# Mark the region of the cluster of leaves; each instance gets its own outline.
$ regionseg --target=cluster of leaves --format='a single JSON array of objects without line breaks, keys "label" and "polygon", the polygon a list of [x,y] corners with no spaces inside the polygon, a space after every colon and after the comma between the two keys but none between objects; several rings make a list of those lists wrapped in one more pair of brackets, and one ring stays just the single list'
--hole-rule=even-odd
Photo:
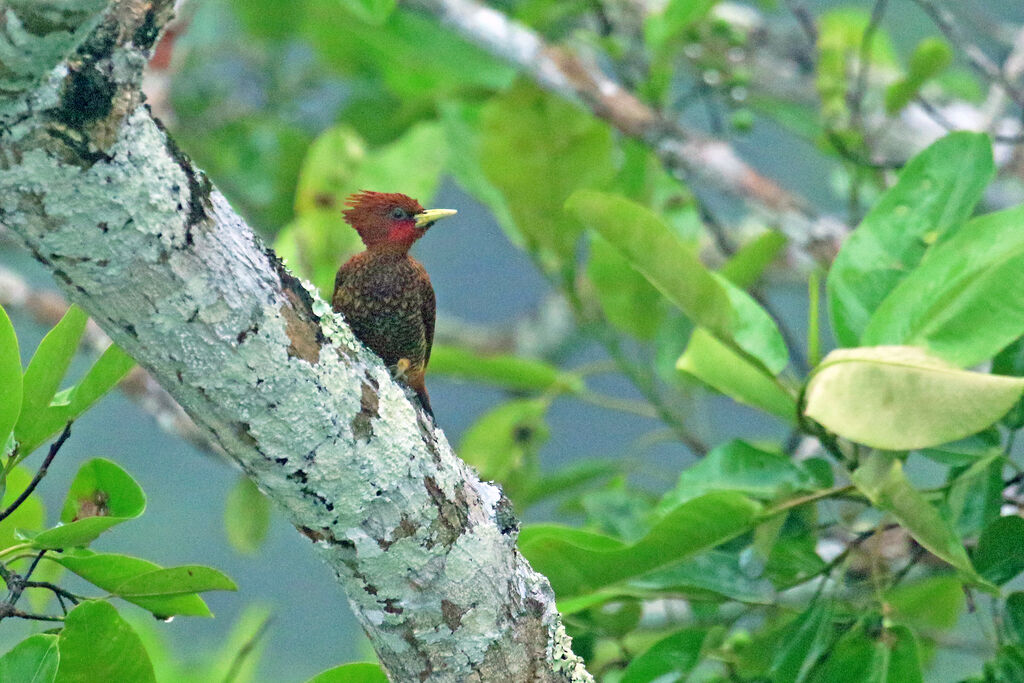
[{"label": "cluster of leaves", "polygon": [[[545,416],[560,396],[628,408],[592,391],[587,368],[565,369],[545,359],[493,356],[439,344],[430,372],[507,389],[510,399],[485,414],[465,433],[458,452],[487,478],[499,481],[519,511],[554,497],[584,520],[581,528],[547,524],[522,528],[521,550],[551,581],[579,652],[610,680],[916,681],[965,608],[962,589],[990,594],[996,634],[984,680],[1015,680],[1022,658],[1022,597],[1002,587],[1024,569],[1024,523],[999,514],[1020,481],[1010,448],[1022,418],[1024,302],[1019,293],[1022,209],[971,217],[994,172],[990,142],[982,135],[953,133],[904,165],[897,182],[864,160],[873,151],[864,126],[864,97],[894,116],[938,82],[953,89],[948,45],[932,37],[920,43],[903,69],[888,38],[865,12],[840,10],[821,16],[814,46],[816,103],[803,107],[757,95],[750,106],[814,138],[824,151],[848,159],[857,183],[868,182],[879,195],[828,271],[826,291],[831,335],[841,347],[821,359],[818,273],[812,273],[806,359],[761,301],[759,279],[786,241],[772,230],[753,235],[716,271],[698,257],[707,229],[689,189],[665,173],[646,147],[621,138],[584,112],[516,78],[508,68],[437,27],[429,18],[382,1],[304,0],[288,4],[235,0],[231,5],[251,35],[277,45],[301,39],[330,70],[354,85],[337,124],[316,138],[300,163],[292,215],[274,245],[290,264],[328,293],[337,264],[360,245],[338,216],[342,200],[357,189],[389,189],[428,199],[446,174],[492,211],[507,236],[568,301],[580,331],[593,337],[644,398],[632,408],[656,415],[704,459],[682,471],[673,489],[656,496],[631,484],[621,465],[592,459],[555,473],[543,472],[538,453],[550,434]],[[716,3],[675,0],[645,23],[638,92],[663,109],[676,107],[681,66],[694,72],[702,87],[738,100],[749,82],[747,35],[710,13]],[[821,446],[797,460],[785,445],[734,440],[703,450],[684,414],[689,401],[707,391],[723,394]],[[506,3],[508,13],[551,38],[573,35],[604,50],[629,82],[630,45],[585,32],[592,3]],[[928,489],[917,483],[921,472],[943,482]],[[865,86],[868,63],[883,77]],[[968,370],[992,360],[990,373]]]}]

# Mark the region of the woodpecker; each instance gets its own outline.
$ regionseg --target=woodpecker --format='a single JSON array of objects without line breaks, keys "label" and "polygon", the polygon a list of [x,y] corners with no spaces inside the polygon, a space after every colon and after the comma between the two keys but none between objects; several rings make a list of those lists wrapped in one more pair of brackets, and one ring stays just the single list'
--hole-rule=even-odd
[{"label": "woodpecker", "polygon": [[418,201],[403,194],[362,191],[349,197],[344,204],[349,208],[343,212],[346,222],[357,231],[366,249],[343,264],[337,272],[332,300],[333,310],[341,313],[359,340],[380,357],[396,377],[414,390],[425,411],[433,418],[433,413],[424,381],[424,374],[430,358],[436,315],[436,299],[430,279],[423,265],[409,255],[409,249],[436,221],[456,214],[455,210],[445,209],[424,210]]}]

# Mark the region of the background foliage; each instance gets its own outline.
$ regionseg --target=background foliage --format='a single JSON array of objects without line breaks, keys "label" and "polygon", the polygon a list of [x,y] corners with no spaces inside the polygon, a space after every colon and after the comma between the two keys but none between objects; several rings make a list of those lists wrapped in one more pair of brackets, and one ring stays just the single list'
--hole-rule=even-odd
[{"label": "background foliage", "polygon": [[[1024,21],[1018,6],[961,7],[951,34],[931,2],[832,4],[671,0],[667,3],[510,1],[490,3],[548,40],[584,54],[670,119],[715,135],[854,229],[843,244],[794,240],[794,228],[695,178],[675,178],[652,150],[440,27],[431,15],[384,0],[195,0],[168,42],[170,89],[150,93],[177,140],[295,270],[329,294],[336,266],[360,246],[340,219],[340,202],[358,189],[397,191],[460,209],[460,223],[439,226],[417,247],[437,286],[441,318],[429,375],[439,421],[483,478],[499,480],[523,521],[519,548],[551,581],[576,648],[597,678],[609,681],[1016,681],[1024,678],[1024,525],[1019,514],[1021,471],[1015,436],[1024,423],[1024,258],[1019,87],[978,73],[975,49],[1005,58]],[[84,680],[109,660],[108,678],[244,681],[256,677],[268,610],[248,608],[203,665],[185,664],[164,645],[163,625],[131,618],[137,605],[159,617],[210,613],[198,592],[235,588],[220,571],[194,566],[163,569],[149,561],[86,548],[109,528],[139,517],[147,501],[138,484],[114,462],[96,458],[78,470],[57,523],[49,524],[38,492],[0,519],[0,556],[11,591],[31,574],[53,587],[24,587],[34,615],[52,615],[60,632],[37,630],[0,658],[0,678],[30,669],[46,680]],[[13,327],[0,316],[0,439],[5,445],[5,514],[43,462],[44,445],[127,373],[131,360],[112,347],[69,389],[63,380],[87,321],[72,308],[23,367]],[[225,497],[226,538],[233,548],[279,568],[288,554],[265,550],[271,514],[258,490],[241,479]],[[318,676],[316,681],[381,679],[375,664],[357,664]],[[68,572],[93,585],[88,602]],[[314,672],[287,666],[295,681]],[[1008,91],[994,116],[994,93]]]}]

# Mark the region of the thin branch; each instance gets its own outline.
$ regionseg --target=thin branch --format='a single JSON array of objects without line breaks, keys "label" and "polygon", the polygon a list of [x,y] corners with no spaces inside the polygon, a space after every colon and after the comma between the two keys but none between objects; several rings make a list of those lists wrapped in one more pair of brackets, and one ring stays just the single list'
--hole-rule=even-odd
[{"label": "thin branch", "polygon": [[[68,422],[61,434],[50,447],[47,455],[42,464],[30,483],[14,502],[0,513],[0,523],[16,510],[32,493],[46,474],[48,468],[64,443],[70,435],[71,427],[71,422]],[[35,563],[32,566],[34,569]]]},{"label": "thin branch", "polygon": [[851,123],[855,129],[862,129],[862,111],[863,99],[866,92],[871,62],[871,50],[874,37],[882,21],[888,0],[875,0],[871,15],[860,44],[854,88],[851,94],[849,103],[851,114]]},{"label": "thin branch", "polygon": [[796,19],[798,23],[812,47],[816,48],[818,37],[818,32],[812,15],[803,3],[796,0],[786,0],[787,7]]}]

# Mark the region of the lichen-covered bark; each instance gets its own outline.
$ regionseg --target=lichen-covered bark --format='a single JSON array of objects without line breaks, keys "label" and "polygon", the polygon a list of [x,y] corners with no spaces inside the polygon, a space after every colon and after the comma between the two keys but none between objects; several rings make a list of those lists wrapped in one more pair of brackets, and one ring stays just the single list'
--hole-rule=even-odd
[{"label": "lichen-covered bark", "polygon": [[[481,481],[453,452],[442,433],[407,398],[379,361],[356,341],[347,327],[270,252],[175,146],[141,102],[138,85],[145,58],[169,12],[170,0],[119,0],[107,6],[94,0],[29,0],[0,7],[0,72],[12,76],[0,84],[0,218],[49,269],[70,299],[84,307],[116,342],[134,356],[284,511],[334,569],[391,678],[398,681],[590,680],[561,626],[547,580],[533,571],[515,548],[516,526],[499,488]],[[13,49],[25,59],[8,65]]]}]

